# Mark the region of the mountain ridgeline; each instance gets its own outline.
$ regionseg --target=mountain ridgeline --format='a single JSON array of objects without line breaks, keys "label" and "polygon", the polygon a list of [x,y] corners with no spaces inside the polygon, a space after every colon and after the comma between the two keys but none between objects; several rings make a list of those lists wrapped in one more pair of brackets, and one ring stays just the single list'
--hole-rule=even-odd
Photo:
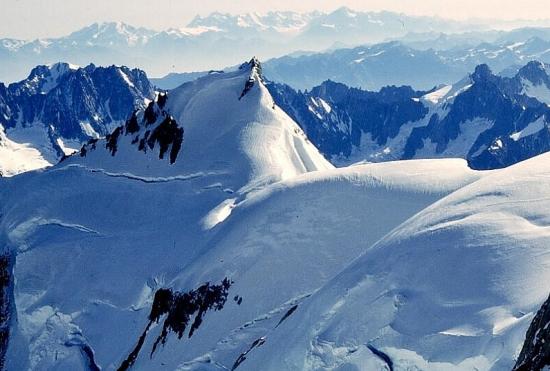
[{"label": "mountain ridgeline", "polygon": [[505,167],[550,150],[550,134],[547,123],[550,119],[550,82],[547,65],[539,62],[529,62],[513,78],[503,77],[493,74],[487,65],[479,65],[468,77],[453,85],[443,86],[427,91],[416,91],[409,87],[386,86],[376,93],[348,87],[344,84],[328,81],[308,91],[302,92],[282,84],[270,83],[268,87],[275,100],[305,131],[308,136],[327,158],[338,164],[345,164],[361,160],[380,161],[420,158],[458,157],[467,159],[471,167],[478,169],[489,169]]},{"label": "mountain ridgeline", "polygon": [[284,56],[266,61],[265,66],[266,77],[274,81],[285,83],[296,89],[310,89],[328,79],[341,82],[347,85],[369,90],[377,90],[388,85],[409,85],[419,89],[429,89],[438,84],[450,84],[462,78],[475,69],[476,65],[487,64],[494,72],[508,76],[530,60],[539,60],[550,64],[550,40],[546,34],[537,36],[535,28],[530,33],[525,30],[520,37],[512,32],[502,35],[499,39],[488,42],[481,40],[470,41],[469,39],[457,41],[457,46],[452,46],[452,39],[458,36],[446,35],[444,46],[437,46],[437,40],[431,39],[425,45],[405,40],[392,41],[371,45],[363,45],[352,48],[344,48],[318,53]]},{"label": "mountain ridgeline", "polygon": [[[388,85],[409,85],[420,90],[427,90],[439,84],[451,84],[469,74],[480,64],[487,64],[495,73],[512,78],[527,61],[534,60],[550,63],[550,32],[545,28],[526,28],[505,32],[472,32],[464,34],[423,33],[380,43],[347,47],[341,46],[317,53],[299,52],[266,60],[263,64],[265,77],[270,80],[286,84],[296,89],[309,90],[327,80],[337,81],[352,87],[376,91]],[[194,73],[171,73],[161,78],[155,78],[153,82],[160,88],[171,89],[198,76]]]}]

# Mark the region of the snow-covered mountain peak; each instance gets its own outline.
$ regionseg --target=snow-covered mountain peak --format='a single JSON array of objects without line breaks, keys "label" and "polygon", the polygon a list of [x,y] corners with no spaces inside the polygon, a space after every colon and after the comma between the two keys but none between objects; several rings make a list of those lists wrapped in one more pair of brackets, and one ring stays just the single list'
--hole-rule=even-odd
[{"label": "snow-covered mountain peak", "polygon": [[98,67],[92,64],[82,68],[68,63],[56,63],[34,67],[27,79],[5,86],[0,84],[0,125],[5,134],[0,159],[0,171],[5,175],[11,176],[20,172],[48,166],[56,163],[64,156],[76,151],[91,138],[97,139],[104,136],[123,123],[134,109],[144,108],[149,100],[154,97],[154,90],[144,71],[120,66]]},{"label": "snow-covered mountain peak", "polygon": [[114,46],[118,45],[125,46],[134,46],[138,44],[146,43],[149,37],[153,36],[156,32],[148,29],[135,27],[125,23],[117,21],[118,22],[105,22],[95,23],[80,30],[72,33],[66,37],[68,43],[75,43],[78,45],[94,46],[98,45],[105,46]]},{"label": "snow-covered mountain peak", "polygon": [[264,85],[261,75],[261,64],[257,58],[253,58],[234,71],[225,73],[215,72],[161,95],[145,109],[135,112],[124,125],[119,126],[104,140],[93,140],[78,154],[71,157],[66,163],[76,163],[91,168],[118,173],[129,173],[142,177],[184,177],[193,174],[209,174],[218,179],[225,189],[246,193],[253,189],[310,171],[333,168],[309,141],[296,123],[274,103],[273,99]]},{"label": "snow-covered mountain peak", "polygon": [[40,65],[32,69],[28,77],[24,80],[9,85],[9,89],[16,95],[48,94],[52,90],[58,88],[63,84],[65,89],[70,87],[82,90],[89,90],[89,85],[98,80],[102,88],[108,89],[110,84],[114,86],[127,85],[124,87],[139,96],[140,90],[151,91],[151,86],[144,71],[137,69],[131,69],[125,66],[117,66],[113,65],[106,67],[99,67],[93,64],[82,67],[73,64],[61,62],[46,65]]},{"label": "snow-covered mountain peak", "polygon": [[422,101],[423,101],[429,104],[436,104],[449,103],[460,94],[466,91],[473,85],[472,77],[468,76],[456,83],[451,85],[443,85],[438,87],[434,90],[421,97]]},{"label": "snow-covered mountain peak", "polygon": [[349,18],[353,18],[357,17],[357,12],[353,11],[351,8],[344,6],[341,7],[335,10],[331,13],[329,14],[335,15],[339,15],[344,16]]},{"label": "snow-covered mountain peak", "polygon": [[90,27],[96,29],[95,35],[99,36],[100,34],[105,33],[115,32],[121,34],[128,34],[135,33],[139,30],[138,28],[125,23],[120,21],[114,21],[112,22],[101,22],[95,23]]},{"label": "snow-covered mountain peak", "polygon": [[521,93],[538,100],[543,103],[550,104],[550,78],[548,74],[549,66],[543,62],[537,61],[531,61],[520,69],[514,78],[518,82]]},{"label": "snow-covered mountain peak", "polygon": [[47,65],[47,67],[52,71],[54,71],[59,74],[63,74],[64,73],[72,70],[76,70],[80,68],[80,66],[65,62],[58,62]]},{"label": "snow-covered mountain peak", "polygon": [[225,73],[214,73],[190,83],[185,84],[169,93],[167,109],[185,129],[186,135],[183,145],[183,153],[187,167],[195,171],[206,168],[229,172],[234,175],[232,187],[239,188],[247,184],[254,187],[293,176],[304,172],[332,167],[308,140],[295,122],[275,104],[263,82],[260,61],[253,57],[249,62],[243,63],[237,71]]},{"label": "snow-covered mountain peak", "polygon": [[186,29],[213,29],[226,32],[239,30],[243,31],[252,30],[252,29],[260,32],[273,31],[284,33],[297,32],[303,29],[313,19],[320,16],[319,12],[299,13],[288,11],[278,12],[280,11],[273,11],[263,14],[253,12],[234,15],[226,13],[214,12],[205,17],[197,16],[187,25]]},{"label": "snow-covered mountain peak", "polygon": [[79,66],[74,65],[62,62],[58,62],[53,64],[38,66],[33,69],[28,77],[25,86],[31,91],[38,93],[45,94],[57,86],[60,80],[69,72],[78,70]]},{"label": "snow-covered mountain peak", "polygon": [[254,56],[250,61],[242,63],[239,67],[239,70],[248,71],[250,71],[250,78],[258,78],[259,80],[263,80],[261,63],[258,58]]}]

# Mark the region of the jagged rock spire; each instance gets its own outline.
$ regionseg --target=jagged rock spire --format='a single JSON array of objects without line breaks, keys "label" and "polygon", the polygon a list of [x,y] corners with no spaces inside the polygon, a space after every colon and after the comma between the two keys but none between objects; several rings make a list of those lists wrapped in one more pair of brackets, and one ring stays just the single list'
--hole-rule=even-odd
[{"label": "jagged rock spire", "polygon": [[525,341],[521,352],[513,371],[530,371],[541,370],[550,364],[550,296],[540,309],[533,320],[527,332]]},{"label": "jagged rock spire", "polygon": [[241,70],[246,68],[250,68],[251,72],[256,72],[261,79],[262,77],[262,68],[260,60],[255,56],[251,59],[251,60],[242,64],[239,68]]},{"label": "jagged rock spire", "polygon": [[243,98],[252,88],[257,80],[263,83],[262,69],[260,61],[254,56],[250,61],[242,64],[239,68],[240,70],[249,69],[250,71],[250,75],[239,98],[239,100]]}]

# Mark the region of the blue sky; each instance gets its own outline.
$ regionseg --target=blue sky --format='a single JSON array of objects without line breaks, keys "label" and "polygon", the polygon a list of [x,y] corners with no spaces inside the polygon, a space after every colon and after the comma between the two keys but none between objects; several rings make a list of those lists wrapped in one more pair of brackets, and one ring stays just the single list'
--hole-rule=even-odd
[{"label": "blue sky", "polygon": [[0,37],[30,38],[60,36],[97,21],[123,21],[134,25],[157,29],[165,29],[171,27],[182,27],[197,14],[206,15],[213,11],[236,13],[249,12],[265,12],[271,10],[296,10],[300,11],[315,10],[332,10],[342,6],[347,6],[357,10],[389,10],[418,15],[437,15],[450,18],[461,19],[476,17],[481,18],[516,19],[538,19],[543,18],[550,19],[550,8],[547,0],[346,0],[342,1],[328,0],[279,0],[275,1],[253,0],[130,0],[0,0]]}]

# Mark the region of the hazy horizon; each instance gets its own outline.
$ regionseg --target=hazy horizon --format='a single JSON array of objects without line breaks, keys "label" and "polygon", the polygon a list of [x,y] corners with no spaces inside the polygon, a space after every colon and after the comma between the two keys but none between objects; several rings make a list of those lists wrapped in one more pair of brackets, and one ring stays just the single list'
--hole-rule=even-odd
[{"label": "hazy horizon", "polygon": [[519,7],[517,1],[509,1],[490,0],[482,2],[471,0],[444,2],[433,0],[424,0],[413,2],[406,0],[374,0],[368,2],[357,0],[335,1],[321,1],[305,0],[299,3],[286,0],[276,2],[246,0],[237,2],[213,0],[204,0],[199,4],[175,0],[166,0],[161,3],[148,0],[122,0],[118,1],[98,0],[94,3],[82,0],[68,2],[61,0],[52,0],[47,2],[39,0],[1,0],[2,12],[0,16],[0,38],[34,39],[63,36],[88,25],[98,22],[121,21],[135,26],[159,30],[184,27],[197,15],[204,16],[214,12],[237,14],[254,12],[265,13],[272,11],[296,11],[300,12],[317,11],[329,12],[344,6],[359,11],[391,11],[414,15],[435,16],[457,20],[480,19],[509,21],[518,20],[534,20],[550,19],[550,10],[544,0],[525,0]]}]

